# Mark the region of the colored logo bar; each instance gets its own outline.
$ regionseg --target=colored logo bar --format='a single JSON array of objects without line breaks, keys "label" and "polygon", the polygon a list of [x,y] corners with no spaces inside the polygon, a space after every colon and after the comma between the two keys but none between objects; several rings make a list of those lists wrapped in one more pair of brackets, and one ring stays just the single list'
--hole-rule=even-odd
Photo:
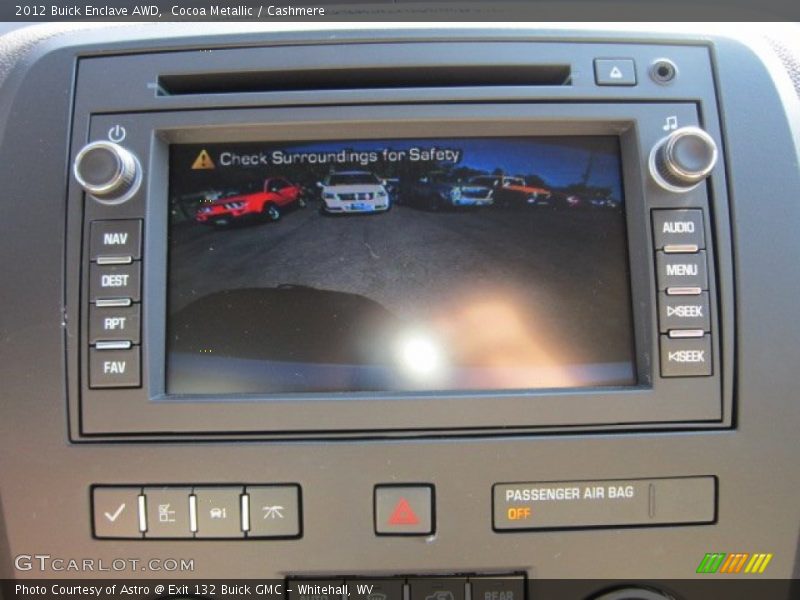
[{"label": "colored logo bar", "polygon": [[760,574],[764,572],[773,557],[773,553],[757,553],[753,554],[745,553],[707,553],[702,560],[697,569],[696,572],[700,574],[737,574],[741,573],[750,574]]}]

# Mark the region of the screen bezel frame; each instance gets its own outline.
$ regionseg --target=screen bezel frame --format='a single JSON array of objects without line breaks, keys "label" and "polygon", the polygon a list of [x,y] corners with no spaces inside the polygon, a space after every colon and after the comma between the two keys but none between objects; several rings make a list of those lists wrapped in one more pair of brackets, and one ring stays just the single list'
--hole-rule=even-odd
[{"label": "screen bezel frame", "polygon": [[[372,435],[437,431],[515,431],[545,427],[592,426],[678,421],[720,422],[722,414],[718,326],[713,327],[714,374],[708,378],[666,379],[658,376],[656,302],[653,260],[641,261],[642,251],[651,253],[650,208],[676,205],[674,196],[654,187],[647,176],[647,149],[659,139],[664,113],[677,114],[682,124],[699,124],[695,104],[532,104],[275,108],[125,115],[138,138],[129,141],[150,171],[139,201],[145,213],[143,292],[143,387],[139,390],[88,390],[84,359],[81,420],[82,434],[231,434],[306,435],[368,432]],[[209,143],[221,141],[269,141],[371,138],[459,137],[550,135],[617,135],[620,141],[631,285],[637,385],[492,392],[382,392],[239,395],[167,395],[165,390],[168,169],[169,143]],[[709,207],[706,184],[677,199],[678,205]],[[103,135],[108,123],[122,120],[117,115],[93,117],[90,137]],[[713,250],[709,247],[711,298],[715,298]],[[712,323],[717,323],[716,308],[712,305]],[[712,239],[708,221],[707,238]]]}]

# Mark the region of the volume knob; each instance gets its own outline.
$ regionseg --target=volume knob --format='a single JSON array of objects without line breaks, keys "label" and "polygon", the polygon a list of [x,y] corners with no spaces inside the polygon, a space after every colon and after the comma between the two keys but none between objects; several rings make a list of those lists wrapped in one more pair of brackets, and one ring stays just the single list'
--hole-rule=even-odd
[{"label": "volume knob", "polygon": [[141,175],[141,169],[135,155],[125,148],[115,143],[103,141],[95,141],[84,146],[75,158],[73,170],[76,179],[86,192],[102,203],[109,204],[119,204],[130,198],[139,186]]},{"label": "volume knob", "polygon": [[650,168],[653,178],[661,187],[674,192],[684,192],[692,189],[709,176],[716,163],[718,155],[716,143],[708,133],[697,127],[684,127],[674,131],[655,146],[650,154]]}]

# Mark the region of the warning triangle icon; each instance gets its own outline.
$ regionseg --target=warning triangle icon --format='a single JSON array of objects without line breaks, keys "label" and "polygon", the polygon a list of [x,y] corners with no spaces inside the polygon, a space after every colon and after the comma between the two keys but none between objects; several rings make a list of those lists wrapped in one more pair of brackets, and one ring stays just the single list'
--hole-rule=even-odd
[{"label": "warning triangle icon", "polygon": [[191,170],[208,170],[215,169],[215,165],[213,161],[207,151],[204,148],[198,155],[192,165]]},{"label": "warning triangle icon", "polygon": [[611,70],[609,76],[610,78],[615,79],[619,79],[623,77],[621,70],[616,66],[614,66]]},{"label": "warning triangle icon", "polygon": [[415,525],[419,524],[419,519],[406,499],[401,497],[394,509],[388,520],[388,524],[393,525]]}]

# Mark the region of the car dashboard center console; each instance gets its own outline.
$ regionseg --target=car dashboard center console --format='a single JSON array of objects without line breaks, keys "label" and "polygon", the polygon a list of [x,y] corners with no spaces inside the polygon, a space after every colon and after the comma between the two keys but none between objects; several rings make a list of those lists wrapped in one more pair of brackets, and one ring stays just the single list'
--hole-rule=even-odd
[{"label": "car dashboard center console", "polygon": [[[409,31],[400,36],[284,34],[266,38],[222,30],[217,35],[110,41],[103,32],[61,37],[13,79],[0,157],[8,212],[2,244],[6,339],[1,342],[5,417],[0,488],[9,558],[46,545],[51,555],[180,554],[194,558],[195,576],[331,580],[386,577],[387,596],[447,600],[464,593],[502,593],[484,578],[501,573],[510,586],[537,579],[689,579],[708,552],[768,554],[763,572],[785,579],[794,573],[798,529],[796,449],[791,442],[800,417],[793,393],[798,334],[796,298],[800,183],[797,170],[798,97],[768,47],[720,36],[567,32]],[[16,578],[59,575],[11,568]],[[64,528],[66,540],[48,540],[53,527]]]}]

